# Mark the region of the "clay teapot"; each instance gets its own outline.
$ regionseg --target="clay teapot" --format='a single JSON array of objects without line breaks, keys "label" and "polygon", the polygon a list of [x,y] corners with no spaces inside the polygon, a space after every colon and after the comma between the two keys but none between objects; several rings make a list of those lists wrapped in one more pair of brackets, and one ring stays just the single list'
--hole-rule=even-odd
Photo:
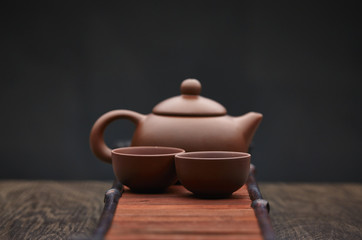
[{"label": "clay teapot", "polygon": [[90,136],[90,145],[93,152],[98,158],[108,163],[111,163],[111,149],[105,144],[103,134],[106,127],[114,120],[123,118],[132,121],[136,126],[131,145],[134,146],[163,146],[183,148],[187,151],[205,151],[210,150],[247,152],[253,136],[262,118],[262,114],[253,112],[250,112],[241,116],[235,117],[227,115],[226,109],[220,104],[210,99],[200,96],[201,89],[201,85],[199,81],[195,79],[185,79],[181,85],[181,95],[170,98],[161,102],[154,107],[152,113],[145,115],[129,110],[115,110],[108,112],[103,115],[94,123]]}]

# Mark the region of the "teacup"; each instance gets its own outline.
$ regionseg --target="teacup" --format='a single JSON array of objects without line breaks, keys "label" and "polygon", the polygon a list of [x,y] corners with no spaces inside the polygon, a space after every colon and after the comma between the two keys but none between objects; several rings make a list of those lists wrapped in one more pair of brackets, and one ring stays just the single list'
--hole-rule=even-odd
[{"label": "teacup", "polygon": [[177,176],[182,185],[197,196],[204,198],[219,198],[228,197],[243,186],[248,178],[250,166],[250,160],[251,156],[250,153],[222,151],[204,151],[200,152],[194,152],[180,153],[175,156],[175,163]]},{"label": "teacup", "polygon": [[144,146],[139,146],[135,147],[129,147],[119,148],[112,150],[112,163],[114,174],[120,182],[128,187],[133,191],[138,192],[152,193],[157,192],[161,192],[177,181],[174,158],[176,154],[185,152],[183,149],[170,147]]}]

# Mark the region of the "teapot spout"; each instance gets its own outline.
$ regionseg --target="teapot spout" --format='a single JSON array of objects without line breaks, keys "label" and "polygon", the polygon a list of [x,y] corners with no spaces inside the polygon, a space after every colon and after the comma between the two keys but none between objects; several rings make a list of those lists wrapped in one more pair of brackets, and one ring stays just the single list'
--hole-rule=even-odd
[{"label": "teapot spout", "polygon": [[240,131],[243,135],[245,140],[246,146],[248,146],[249,147],[253,137],[263,117],[262,113],[250,112],[248,113],[236,118],[237,122],[238,122]]}]

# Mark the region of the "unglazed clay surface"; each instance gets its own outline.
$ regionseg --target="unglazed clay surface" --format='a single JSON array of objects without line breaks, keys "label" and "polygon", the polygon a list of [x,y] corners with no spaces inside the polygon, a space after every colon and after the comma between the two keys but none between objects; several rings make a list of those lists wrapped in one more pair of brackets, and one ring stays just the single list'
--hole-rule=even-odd
[{"label": "unglazed clay surface", "polygon": [[184,152],[184,149],[165,147],[155,147],[148,146],[144,147],[132,147],[120,148],[112,150],[112,164],[115,176],[123,184],[129,187],[132,191],[149,193],[160,192],[164,190],[169,186],[175,183],[177,179],[175,169],[174,158],[175,154]]},{"label": "unglazed clay surface", "polygon": [[220,104],[210,99],[200,96],[201,88],[201,84],[195,79],[186,79],[181,85],[181,95],[167,99],[155,106],[152,113],[145,115],[129,110],[114,110],[104,114],[95,122],[91,131],[90,138],[90,145],[93,152],[98,158],[108,163],[111,163],[111,151],[104,142],[103,134],[106,127],[114,120],[123,118],[132,121],[136,126],[132,141],[132,146],[165,146],[182,148],[188,151],[193,151],[210,150],[247,152],[252,139],[256,130],[262,119],[262,114],[254,112],[247,113],[241,116],[235,117],[226,114],[226,109]]},{"label": "unglazed clay surface", "polygon": [[228,197],[244,185],[249,174],[250,164],[250,154],[246,153],[238,152],[212,151],[206,151],[202,152],[198,152],[180,153],[175,156],[175,163],[177,176],[182,185],[197,196],[208,198],[219,197]]}]

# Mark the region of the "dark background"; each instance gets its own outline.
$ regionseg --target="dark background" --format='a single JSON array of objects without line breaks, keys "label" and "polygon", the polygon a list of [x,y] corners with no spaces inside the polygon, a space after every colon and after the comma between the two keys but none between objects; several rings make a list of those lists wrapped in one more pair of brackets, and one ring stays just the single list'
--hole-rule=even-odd
[{"label": "dark background", "polygon": [[[230,115],[241,115],[249,111],[264,113],[264,118],[255,136],[252,162],[257,166],[259,181],[362,181],[361,166],[362,145],[361,80],[361,14],[356,2],[256,1],[106,1],[95,3],[84,1],[42,1],[1,3],[1,96],[0,178],[53,179],[113,179],[111,166],[97,160],[89,149],[88,139],[91,126],[101,114],[114,109],[130,109],[146,114],[160,101],[179,94],[179,86],[184,78],[198,78],[203,86],[202,95],[213,99],[224,105]],[[111,146],[131,138],[135,126],[125,120],[112,123],[106,132],[107,143]]]}]

